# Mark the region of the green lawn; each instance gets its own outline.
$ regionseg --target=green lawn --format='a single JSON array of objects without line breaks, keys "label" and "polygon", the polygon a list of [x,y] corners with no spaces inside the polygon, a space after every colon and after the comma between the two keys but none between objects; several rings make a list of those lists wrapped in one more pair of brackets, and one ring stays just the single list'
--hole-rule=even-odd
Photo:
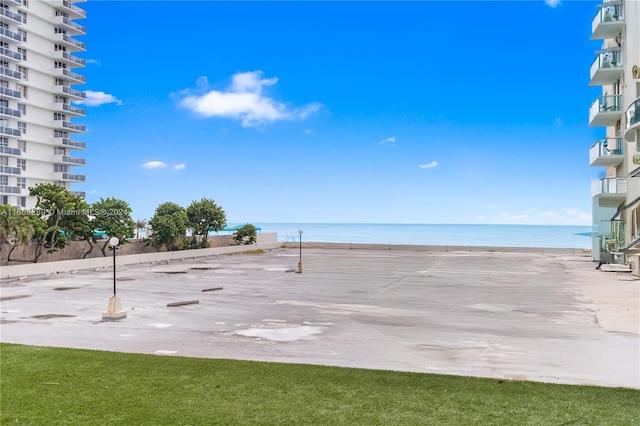
[{"label": "green lawn", "polygon": [[65,425],[206,425],[210,424],[351,425],[431,425],[436,424],[485,425],[494,424],[517,425],[640,425],[640,390],[545,384],[450,376],[287,364],[142,355],[0,344],[0,424]]}]

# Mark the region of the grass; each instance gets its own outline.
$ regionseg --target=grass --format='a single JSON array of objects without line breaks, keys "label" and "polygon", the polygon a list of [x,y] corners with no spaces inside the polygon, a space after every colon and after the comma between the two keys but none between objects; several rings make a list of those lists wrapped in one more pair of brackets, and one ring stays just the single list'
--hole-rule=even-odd
[{"label": "grass", "polygon": [[640,391],[628,389],[546,384],[451,376],[288,364],[172,357],[0,344],[0,424],[63,425],[197,425],[201,424],[246,425],[458,425],[631,425],[640,423]]}]

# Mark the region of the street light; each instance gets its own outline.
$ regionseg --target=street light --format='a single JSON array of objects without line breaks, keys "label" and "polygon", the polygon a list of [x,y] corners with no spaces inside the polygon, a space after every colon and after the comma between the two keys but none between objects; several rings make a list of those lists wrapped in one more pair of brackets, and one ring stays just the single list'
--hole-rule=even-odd
[{"label": "street light", "polygon": [[103,312],[102,316],[103,320],[117,320],[121,319],[126,318],[127,312],[122,310],[121,303],[120,299],[116,295],[116,250],[118,245],[120,241],[117,237],[112,237],[109,241],[109,245],[111,246],[113,253],[113,296],[109,299],[107,311]]},{"label": "street light", "polygon": [[299,236],[299,260],[298,267],[296,271],[296,273],[302,273],[302,238],[303,230],[298,230]]}]

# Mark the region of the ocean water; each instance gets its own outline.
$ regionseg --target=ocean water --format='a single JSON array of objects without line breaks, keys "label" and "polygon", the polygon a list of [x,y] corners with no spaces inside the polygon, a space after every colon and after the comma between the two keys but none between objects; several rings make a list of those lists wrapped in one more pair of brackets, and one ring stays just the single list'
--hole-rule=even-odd
[{"label": "ocean water", "polygon": [[438,245],[471,246],[520,247],[579,248],[591,247],[591,226],[529,225],[509,225],[405,224],[364,224],[306,223],[254,223],[263,233],[278,233],[278,241],[286,242],[299,241],[298,230],[303,230],[302,242],[370,243],[381,244]]}]

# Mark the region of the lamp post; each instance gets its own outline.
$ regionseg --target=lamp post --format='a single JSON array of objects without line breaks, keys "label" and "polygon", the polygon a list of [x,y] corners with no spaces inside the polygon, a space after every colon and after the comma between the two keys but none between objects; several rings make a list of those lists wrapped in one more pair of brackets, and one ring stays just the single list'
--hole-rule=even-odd
[{"label": "lamp post", "polygon": [[107,311],[103,312],[102,316],[103,320],[117,320],[121,319],[126,318],[128,312],[122,310],[120,298],[116,296],[116,250],[118,245],[120,241],[117,237],[112,237],[109,241],[109,245],[111,246],[113,253],[113,296],[109,298],[108,306]]},{"label": "lamp post", "polygon": [[299,260],[298,267],[296,271],[296,273],[302,273],[302,238],[303,230],[298,230],[299,236]]}]

